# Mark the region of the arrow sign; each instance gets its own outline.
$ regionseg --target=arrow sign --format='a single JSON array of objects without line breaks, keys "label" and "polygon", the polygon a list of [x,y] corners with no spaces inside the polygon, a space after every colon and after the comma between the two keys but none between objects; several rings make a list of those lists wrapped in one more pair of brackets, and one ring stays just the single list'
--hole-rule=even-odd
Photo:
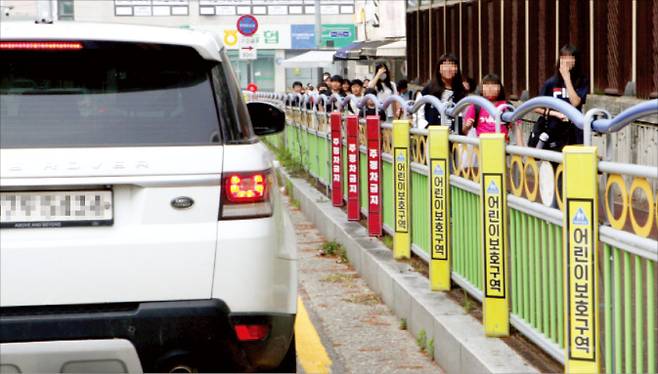
[{"label": "arrow sign", "polygon": [[252,45],[244,45],[246,46],[241,46],[239,52],[239,58],[242,60],[256,60],[257,58],[257,49]]}]

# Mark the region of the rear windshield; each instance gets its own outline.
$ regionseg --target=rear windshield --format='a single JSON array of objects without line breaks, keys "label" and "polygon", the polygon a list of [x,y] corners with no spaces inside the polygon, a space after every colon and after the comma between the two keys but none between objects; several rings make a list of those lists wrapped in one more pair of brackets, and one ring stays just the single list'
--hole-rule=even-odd
[{"label": "rear windshield", "polygon": [[211,79],[211,71],[216,64],[203,60],[195,50],[189,47],[126,43],[84,42],[82,50],[42,51],[0,51],[0,148],[175,145],[204,145],[220,143],[220,124]]}]

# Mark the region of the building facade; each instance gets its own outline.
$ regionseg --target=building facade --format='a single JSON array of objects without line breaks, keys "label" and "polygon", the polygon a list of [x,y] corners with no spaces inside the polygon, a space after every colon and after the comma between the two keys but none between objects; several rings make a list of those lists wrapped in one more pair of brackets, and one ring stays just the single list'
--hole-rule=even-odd
[{"label": "building facade", "polygon": [[[315,35],[315,0],[98,0],[94,1],[76,0],[0,0],[1,20],[47,18],[55,20],[67,20],[139,24],[202,29],[213,31],[222,37],[233,66],[240,78],[242,87],[246,88],[247,84],[253,82],[263,91],[284,91],[295,80],[316,83],[319,79],[317,69],[284,69],[281,65],[282,60],[316,48]],[[356,40],[355,18],[356,12],[355,0],[322,0],[320,7],[322,24],[320,37],[321,47],[333,49],[345,46]],[[248,14],[254,15],[258,21],[258,32],[247,41],[237,31],[236,24],[239,17]],[[241,58],[240,47],[247,43],[257,51],[251,54],[252,59]]]},{"label": "building facade", "polygon": [[648,0],[407,0],[407,40],[409,77],[423,84],[431,78],[438,58],[443,52],[453,52],[459,57],[464,72],[476,80],[490,72],[499,74],[513,98],[521,98],[525,90],[530,97],[537,95],[541,84],[553,73],[559,48],[569,42],[580,49],[584,63],[582,65],[589,78],[590,93],[613,96],[628,96],[642,98],[658,97],[658,2]]},{"label": "building facade", "polygon": [[[594,107],[603,108],[615,114],[646,99],[658,97],[658,1],[652,0],[407,0],[406,6],[407,54],[408,78],[419,85],[424,85],[432,78],[437,60],[442,53],[451,52],[458,56],[463,73],[478,81],[487,73],[497,73],[502,79],[509,100],[524,100],[538,95],[543,82],[554,73],[560,47],[570,42],[581,50],[582,67],[589,81],[589,90],[585,110]],[[601,156],[623,162],[658,166],[658,115],[643,119],[609,137],[596,135],[594,141],[601,151],[606,149],[607,142],[612,142],[613,154]]]}]

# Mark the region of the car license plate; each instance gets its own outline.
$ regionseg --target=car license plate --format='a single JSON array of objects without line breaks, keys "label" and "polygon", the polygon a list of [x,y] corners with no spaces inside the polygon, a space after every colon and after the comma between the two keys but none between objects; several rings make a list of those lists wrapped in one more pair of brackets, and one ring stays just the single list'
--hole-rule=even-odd
[{"label": "car license plate", "polygon": [[93,191],[50,191],[28,192],[0,192],[0,228],[37,228],[79,226],[97,226],[113,224],[113,198],[111,190],[97,190]]}]

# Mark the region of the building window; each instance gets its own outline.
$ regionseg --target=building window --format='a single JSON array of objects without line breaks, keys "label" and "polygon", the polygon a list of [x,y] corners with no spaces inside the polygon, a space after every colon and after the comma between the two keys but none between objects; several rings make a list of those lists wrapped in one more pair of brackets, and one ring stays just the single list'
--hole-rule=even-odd
[{"label": "building window", "polygon": [[74,0],[58,0],[58,19],[61,20],[73,20],[74,18]]}]

